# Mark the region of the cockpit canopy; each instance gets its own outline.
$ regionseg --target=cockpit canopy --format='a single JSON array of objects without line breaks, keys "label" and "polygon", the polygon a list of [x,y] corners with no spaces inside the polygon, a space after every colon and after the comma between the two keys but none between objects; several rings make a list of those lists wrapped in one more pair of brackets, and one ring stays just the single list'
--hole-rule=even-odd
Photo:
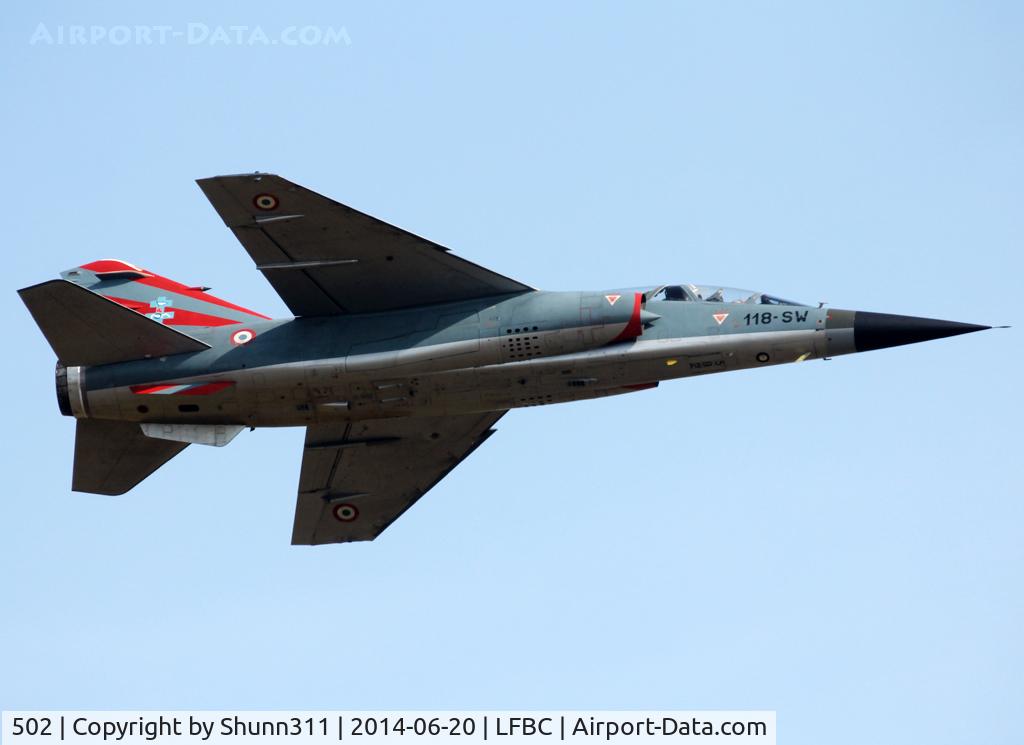
[{"label": "cockpit canopy", "polygon": [[647,302],[681,301],[694,302],[772,305],[785,305],[807,307],[806,304],[790,301],[760,292],[713,285],[676,284],[659,286],[647,292]]}]

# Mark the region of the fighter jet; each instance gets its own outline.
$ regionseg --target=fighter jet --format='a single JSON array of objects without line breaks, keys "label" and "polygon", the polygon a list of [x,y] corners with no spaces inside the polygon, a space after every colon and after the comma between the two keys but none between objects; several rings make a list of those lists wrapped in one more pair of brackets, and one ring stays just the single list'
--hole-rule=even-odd
[{"label": "fighter jet", "polygon": [[60,412],[77,420],[72,490],[111,495],[126,493],[190,444],[225,446],[244,428],[298,426],[306,427],[291,543],[318,544],[373,540],[496,431],[493,426],[510,409],[619,395],[656,387],[661,381],[849,354],[979,331],[989,326],[806,305],[761,292],[683,282],[591,292],[544,292],[455,256],[445,248],[274,175],[258,173],[201,179],[198,185],[295,317],[277,320],[210,294],[208,287],[185,285],[121,260],[97,260],[63,272],[60,278],[18,291],[57,356],[56,385]]}]

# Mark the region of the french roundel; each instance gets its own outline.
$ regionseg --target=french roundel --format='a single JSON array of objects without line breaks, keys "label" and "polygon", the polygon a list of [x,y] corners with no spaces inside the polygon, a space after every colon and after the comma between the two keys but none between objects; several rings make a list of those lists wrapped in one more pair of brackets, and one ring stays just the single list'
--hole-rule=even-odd
[{"label": "french roundel", "polygon": [[251,341],[255,337],[255,333],[250,329],[242,329],[232,333],[231,340],[232,344],[237,345],[243,345]]},{"label": "french roundel", "polygon": [[264,193],[256,196],[253,201],[254,205],[261,210],[274,210],[278,205],[278,200],[274,195]]},{"label": "french roundel", "polygon": [[333,508],[333,513],[337,520],[344,522],[351,522],[356,520],[359,514],[357,509],[354,505],[348,504],[339,504]]}]

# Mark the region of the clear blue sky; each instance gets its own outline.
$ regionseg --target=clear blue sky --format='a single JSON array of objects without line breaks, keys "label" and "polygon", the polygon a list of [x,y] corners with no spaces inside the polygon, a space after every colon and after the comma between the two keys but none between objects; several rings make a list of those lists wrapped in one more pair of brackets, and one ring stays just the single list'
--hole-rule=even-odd
[{"label": "clear blue sky", "polygon": [[[1021,449],[1021,282],[1024,209],[1024,10],[1019,3],[439,3],[138,4],[22,3],[4,12],[2,57],[6,290],[0,297],[8,328],[3,498],[0,502],[0,707],[9,708],[777,708],[781,743],[1019,743],[1024,681],[1024,558]],[[288,545],[303,434],[299,429],[246,432],[225,450],[192,447],[130,494],[116,499],[69,492],[74,422],[59,416],[53,394],[53,355],[13,291],[93,258],[119,257],[273,315],[286,310],[191,181],[198,177],[260,169],[280,174],[451,247],[465,257],[545,289],[596,289],[672,281],[718,282],[841,307],[1018,326],[894,350],[680,382],[617,399],[510,413],[497,435],[373,544],[306,549]],[[292,25],[345,27],[348,45],[29,44],[37,25],[259,25],[270,38]]]}]

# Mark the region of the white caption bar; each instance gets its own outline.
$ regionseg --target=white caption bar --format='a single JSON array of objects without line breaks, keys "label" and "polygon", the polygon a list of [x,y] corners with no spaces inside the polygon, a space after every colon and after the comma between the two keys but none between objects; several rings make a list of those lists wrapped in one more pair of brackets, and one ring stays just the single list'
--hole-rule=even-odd
[{"label": "white caption bar", "polygon": [[268,745],[275,742],[300,744],[350,742],[366,745],[386,743],[444,743],[466,745],[494,742],[504,745],[561,741],[577,743],[676,742],[696,741],[704,745],[750,743],[774,745],[776,741],[776,714],[772,711],[276,711],[23,711],[2,713],[2,742],[10,745],[66,742],[120,744],[194,745],[202,743]]}]

